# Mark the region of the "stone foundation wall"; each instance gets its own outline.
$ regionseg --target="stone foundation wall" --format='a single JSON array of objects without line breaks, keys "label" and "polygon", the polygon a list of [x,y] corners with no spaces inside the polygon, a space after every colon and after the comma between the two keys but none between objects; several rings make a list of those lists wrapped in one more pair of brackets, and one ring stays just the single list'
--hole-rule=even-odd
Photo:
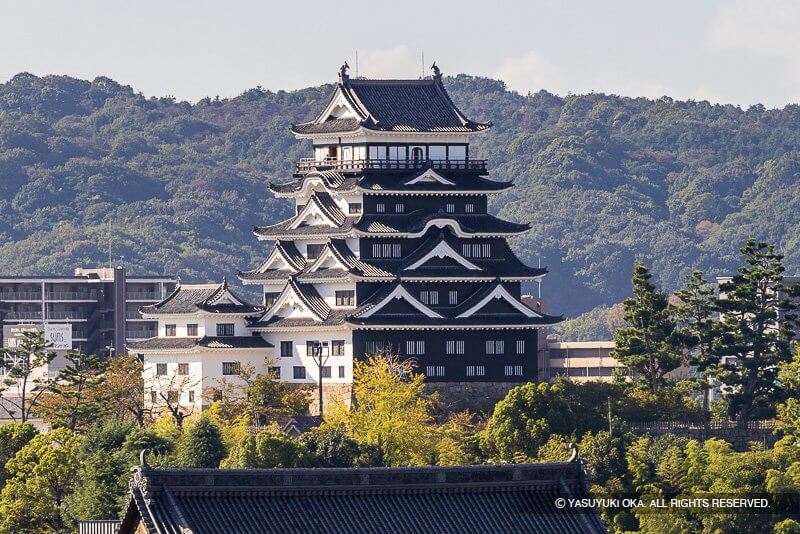
[{"label": "stone foundation wall", "polygon": [[519,382],[454,382],[450,383],[426,383],[426,391],[430,393],[437,392],[442,406],[446,412],[455,412],[467,409],[480,412],[491,413],[496,402],[504,398],[509,390],[522,384]]},{"label": "stone foundation wall", "polygon": [[[323,398],[324,408],[326,412],[331,408],[336,401],[340,401],[344,402],[346,406],[350,407],[352,403],[352,384],[346,383],[334,383],[326,384],[323,380]],[[319,396],[317,384],[291,384],[296,389],[307,391],[311,402],[309,408],[310,415],[319,415]]]}]

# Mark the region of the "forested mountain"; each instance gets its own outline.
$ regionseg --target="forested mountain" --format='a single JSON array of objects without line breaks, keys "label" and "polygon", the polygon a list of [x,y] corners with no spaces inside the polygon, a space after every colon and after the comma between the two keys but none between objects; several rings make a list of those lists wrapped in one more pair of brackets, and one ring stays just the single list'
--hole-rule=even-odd
[{"label": "forested mountain", "polygon": [[[699,267],[713,274],[733,268],[738,247],[750,235],[776,243],[786,255],[790,273],[800,264],[800,107],[792,104],[781,110],[714,105],[704,102],[637,99],[598,94],[559,97],[543,91],[528,97],[508,91],[500,81],[461,75],[445,81],[454,99],[472,119],[493,121],[495,127],[477,138],[474,154],[489,159],[494,178],[513,179],[518,187],[493,200],[492,209],[506,219],[531,222],[534,230],[513,242],[523,260],[535,265],[538,254],[551,271],[542,288],[553,312],[571,314],[620,301],[629,293],[631,265],[636,257],[651,265],[656,281],[668,289],[677,286],[685,273]],[[332,87],[324,86],[289,92],[252,89],[233,99],[205,99],[193,105],[168,98],[147,98],[105,77],[87,81],[62,76],[40,77],[21,73],[0,87],[0,274],[65,273],[78,266],[107,262],[108,222],[114,251],[133,273],[179,273],[184,280],[207,281],[254,265],[268,249],[250,234],[251,225],[272,223],[291,215],[289,203],[271,198],[267,182],[288,179],[295,160],[310,153],[308,146],[290,136],[288,125],[310,119],[325,104]]]}]

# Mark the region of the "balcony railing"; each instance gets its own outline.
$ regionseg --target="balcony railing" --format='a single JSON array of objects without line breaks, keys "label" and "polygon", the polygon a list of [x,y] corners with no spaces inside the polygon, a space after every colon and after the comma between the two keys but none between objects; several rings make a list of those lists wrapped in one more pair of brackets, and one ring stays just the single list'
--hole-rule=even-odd
[{"label": "balcony railing", "polygon": [[46,300],[97,300],[99,294],[95,291],[81,291],[77,292],[67,291],[50,291],[52,292],[45,292]]},{"label": "balcony railing", "polygon": [[40,301],[42,297],[41,292],[0,292],[0,301],[23,300],[21,301],[32,300]]},{"label": "balcony railing", "polygon": [[87,312],[75,311],[48,311],[46,315],[47,319],[54,320],[88,320]]},{"label": "balcony railing", "polygon": [[296,165],[297,172],[305,172],[317,169],[328,169],[344,171],[359,171],[365,169],[396,170],[412,170],[425,168],[429,166],[435,169],[444,170],[463,170],[486,171],[486,160],[470,159],[457,159],[435,160],[413,159],[394,160],[380,159],[360,159],[344,160],[329,158],[320,160],[313,158],[302,158]]},{"label": "balcony railing", "polygon": [[139,311],[126,311],[125,315],[126,319],[141,319],[143,318]]},{"label": "balcony railing", "polygon": [[12,311],[6,313],[3,315],[4,319],[9,320],[42,320],[42,315],[41,311]]},{"label": "balcony railing", "polygon": [[157,331],[154,329],[141,329],[137,330],[127,330],[127,339],[145,339],[155,337],[157,336]]},{"label": "balcony railing", "polygon": [[158,301],[162,299],[162,295],[158,292],[140,291],[142,292],[136,291],[138,292],[126,292],[126,300],[135,300],[154,301]]}]

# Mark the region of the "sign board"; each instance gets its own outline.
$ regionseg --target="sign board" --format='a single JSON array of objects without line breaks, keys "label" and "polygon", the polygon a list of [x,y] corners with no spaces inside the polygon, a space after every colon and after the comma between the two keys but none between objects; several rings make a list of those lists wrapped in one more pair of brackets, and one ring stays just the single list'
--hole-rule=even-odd
[{"label": "sign board", "polygon": [[43,332],[45,340],[48,344],[48,349],[55,351],[72,351],[72,328],[71,324],[21,324],[19,325],[3,325],[3,345],[8,348],[16,347],[19,341],[23,336],[24,332],[33,331]]},{"label": "sign board", "polygon": [[49,345],[49,349],[58,351],[63,350],[72,351],[72,324],[45,324],[44,331],[44,336]]}]

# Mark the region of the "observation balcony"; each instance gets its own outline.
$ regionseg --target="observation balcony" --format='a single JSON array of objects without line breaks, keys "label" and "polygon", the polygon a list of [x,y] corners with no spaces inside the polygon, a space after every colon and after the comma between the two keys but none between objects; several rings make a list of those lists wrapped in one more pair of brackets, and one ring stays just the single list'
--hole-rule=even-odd
[{"label": "observation balcony", "polygon": [[403,171],[423,169],[428,167],[439,170],[479,171],[484,173],[487,167],[486,160],[478,159],[446,159],[442,160],[410,159],[395,160],[391,159],[355,159],[343,160],[335,158],[326,158],[321,160],[313,158],[303,158],[296,163],[296,173],[304,173],[314,170],[328,170],[357,172],[370,169],[383,170],[399,170]]},{"label": "observation balcony", "polygon": [[45,293],[45,299],[49,301],[96,301],[99,297],[99,293],[96,291],[49,291]]}]

